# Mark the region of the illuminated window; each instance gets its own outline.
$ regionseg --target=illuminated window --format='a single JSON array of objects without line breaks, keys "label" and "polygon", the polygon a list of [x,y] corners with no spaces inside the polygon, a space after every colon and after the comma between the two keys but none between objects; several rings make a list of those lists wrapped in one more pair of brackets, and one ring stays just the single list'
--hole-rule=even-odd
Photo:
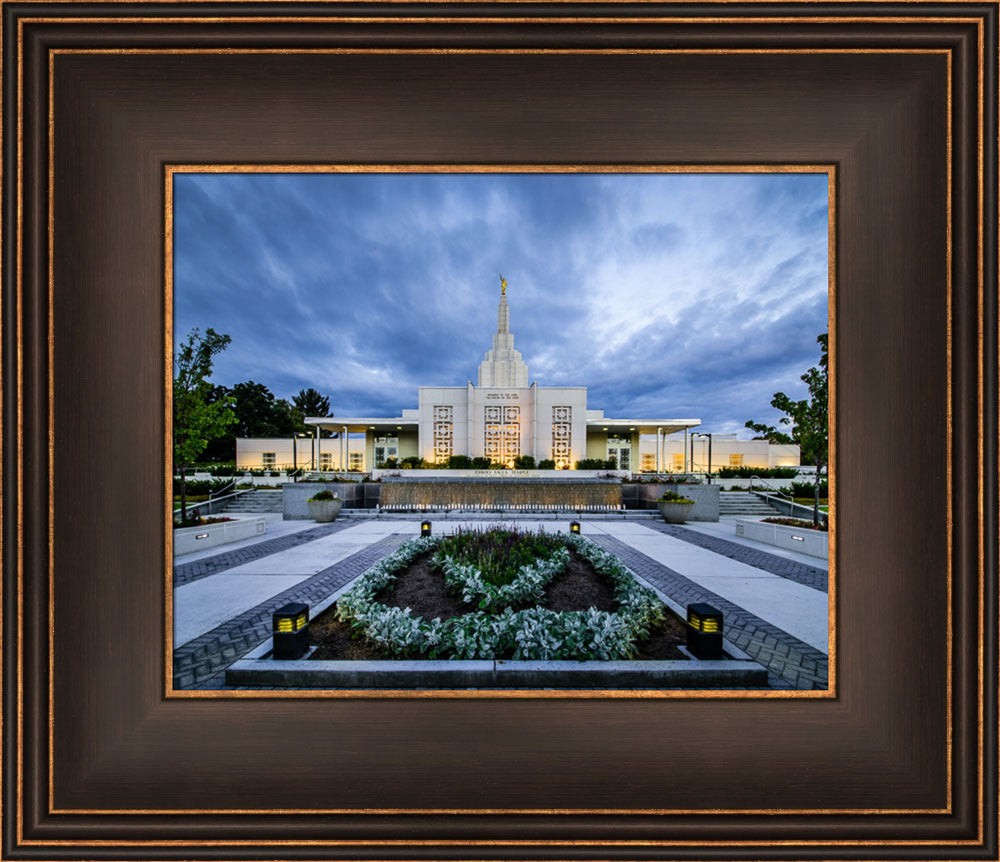
[{"label": "illuminated window", "polygon": [[729,466],[734,467],[738,467],[743,466],[744,454],[729,454]]},{"label": "illuminated window", "polygon": [[684,467],[684,455],[681,453],[673,453],[672,458],[673,467],[674,471],[683,471]]},{"label": "illuminated window", "polygon": [[552,411],[552,425],[551,458],[559,464],[570,462],[571,454],[571,440],[572,406],[553,406]]},{"label": "illuminated window", "polygon": [[446,461],[453,453],[453,407],[446,405],[434,405],[433,439],[434,443],[434,458],[436,462]]},{"label": "illuminated window", "polygon": [[332,453],[320,453],[319,458],[319,466],[320,470],[331,470],[333,467]]},{"label": "illuminated window", "polygon": [[264,452],[262,455],[262,466],[265,468],[274,468],[276,464],[276,453],[272,452]]},{"label": "illuminated window", "polygon": [[520,455],[520,406],[491,406],[484,407],[484,455],[494,461],[506,462]]}]

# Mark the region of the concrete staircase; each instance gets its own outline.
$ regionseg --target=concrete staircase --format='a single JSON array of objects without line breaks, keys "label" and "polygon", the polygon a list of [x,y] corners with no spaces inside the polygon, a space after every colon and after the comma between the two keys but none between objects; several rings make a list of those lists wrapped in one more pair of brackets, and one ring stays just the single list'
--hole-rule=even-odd
[{"label": "concrete staircase", "polygon": [[283,509],[283,492],[279,490],[255,490],[244,493],[230,500],[218,510],[219,515],[230,512],[237,513],[281,513]]},{"label": "concrete staircase", "polygon": [[744,515],[749,516],[773,516],[781,514],[779,512],[763,500],[750,492],[734,492],[723,492],[719,493],[720,507],[720,516]]}]

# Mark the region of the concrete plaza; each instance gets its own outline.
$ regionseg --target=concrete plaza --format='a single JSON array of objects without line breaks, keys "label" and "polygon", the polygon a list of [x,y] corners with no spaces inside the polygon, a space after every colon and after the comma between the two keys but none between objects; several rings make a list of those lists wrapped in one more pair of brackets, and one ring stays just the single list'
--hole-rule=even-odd
[{"label": "concrete plaza", "polygon": [[[612,552],[650,586],[677,605],[706,600],[724,612],[726,637],[769,670],[770,687],[782,689],[826,689],[828,670],[829,602],[826,561],[736,537],[733,521],[675,526],[658,520],[583,519],[583,533]],[[224,669],[270,636],[271,612],[288,601],[304,601],[311,606],[346,589],[366,568],[419,532],[419,520],[343,519],[323,526],[310,521],[269,521],[266,535],[174,559],[174,684],[176,689],[225,689]],[[435,534],[446,534],[460,528],[496,524],[504,520],[433,519]],[[569,520],[516,519],[519,528],[569,531]]]}]

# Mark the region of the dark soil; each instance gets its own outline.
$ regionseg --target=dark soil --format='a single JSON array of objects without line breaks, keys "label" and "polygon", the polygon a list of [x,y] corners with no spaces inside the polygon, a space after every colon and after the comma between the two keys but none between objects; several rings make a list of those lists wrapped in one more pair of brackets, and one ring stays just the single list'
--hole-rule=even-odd
[{"label": "dark soil", "polygon": [[[379,594],[378,599],[386,605],[412,609],[414,616],[447,619],[477,610],[446,590],[443,575],[430,567],[431,554],[418,557],[406,570],[398,574],[394,584]],[[592,607],[613,613],[617,607],[611,587],[596,573],[590,563],[572,551],[566,571],[554,579],[544,591],[544,606],[555,611],[579,611]],[[378,660],[395,658],[377,646],[370,644],[360,635],[355,638],[349,625],[335,620],[336,604],[310,622],[310,644],[318,647],[310,658],[320,660]],[[667,619],[654,630],[646,640],[638,643],[636,658],[650,660],[685,659],[676,646],[686,641],[686,625],[667,610]]]}]

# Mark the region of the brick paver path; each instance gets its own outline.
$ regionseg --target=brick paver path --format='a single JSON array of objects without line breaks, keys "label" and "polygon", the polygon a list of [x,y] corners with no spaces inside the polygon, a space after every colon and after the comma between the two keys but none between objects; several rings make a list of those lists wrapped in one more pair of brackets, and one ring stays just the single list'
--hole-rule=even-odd
[{"label": "brick paver path", "polygon": [[[828,657],[818,650],[624,543],[608,535],[592,535],[591,538],[619,557],[625,565],[684,608],[691,602],[706,602],[718,608],[724,614],[724,634],[730,641],[768,669],[770,689],[826,689],[828,685]],[[753,549],[737,546],[754,553]]]},{"label": "brick paver path", "polygon": [[[827,689],[828,657],[818,650],[609,535],[593,535],[593,539],[621,558],[624,564],[682,606],[699,601],[711,603],[724,613],[726,638],[768,668],[770,689]],[[229,689],[224,680],[225,667],[270,636],[273,610],[290,601],[302,601],[312,606],[352,580],[411,536],[394,533],[174,650],[174,688],[179,689]],[[827,573],[822,569],[674,525],[651,523],[660,532],[820,591],[827,590]],[[174,587],[310,542],[353,525],[343,522],[335,522],[174,567]]]},{"label": "brick paver path", "polygon": [[[365,548],[175,649],[173,667],[175,689],[225,689],[224,671],[235,660],[270,636],[273,611],[286,603],[296,601],[314,605],[348,583],[411,536],[393,534]],[[326,530],[318,535],[313,535],[309,540],[335,532],[333,524],[307,531]]]},{"label": "brick paver path", "polygon": [[811,566],[771,553],[680,526],[659,522],[654,522],[647,525],[659,532],[746,564],[758,569],[768,572],[822,592],[828,592],[828,572],[820,567]]},{"label": "brick paver path", "polygon": [[239,549],[225,552],[173,567],[173,584],[175,588],[230,568],[276,553],[314,541],[354,525],[348,521],[340,521],[322,525],[291,534],[264,541]]}]

